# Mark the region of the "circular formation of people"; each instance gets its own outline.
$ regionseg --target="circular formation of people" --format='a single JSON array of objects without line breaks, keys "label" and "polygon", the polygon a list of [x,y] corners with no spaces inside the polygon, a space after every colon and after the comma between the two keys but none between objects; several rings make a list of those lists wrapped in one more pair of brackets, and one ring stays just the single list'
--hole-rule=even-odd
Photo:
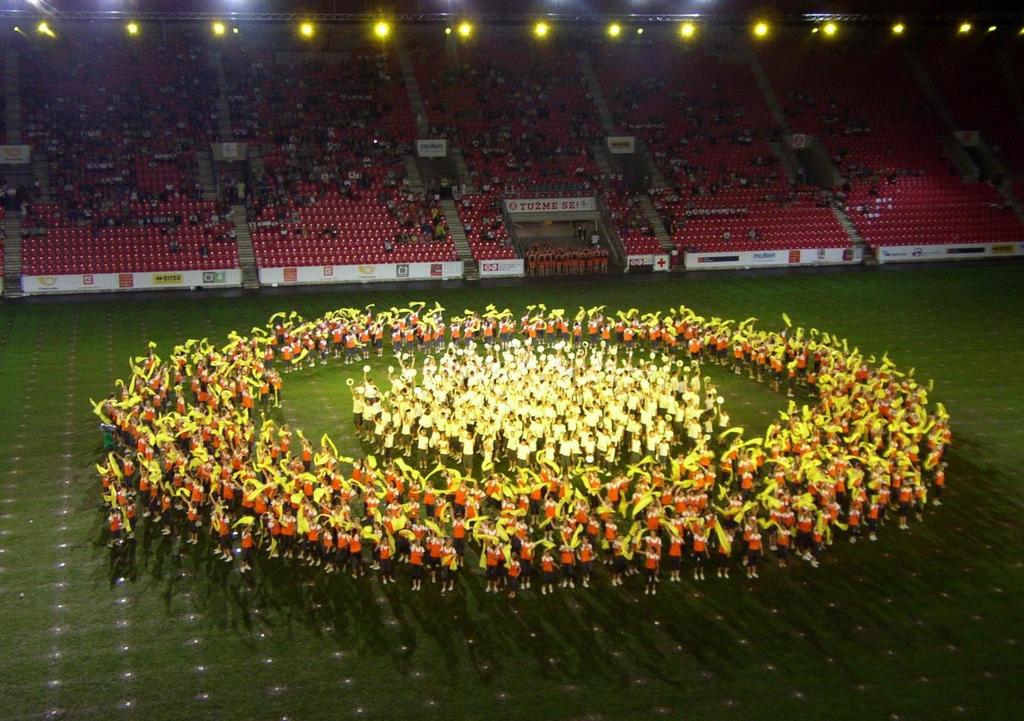
[{"label": "circular formation of people", "polygon": [[[343,308],[311,320],[280,312],[245,336],[232,332],[223,348],[193,338],[161,359],[154,345],[131,361],[131,377],[93,407],[102,422],[106,456],[97,464],[112,548],[133,544],[140,516],[177,544],[204,545],[243,574],[274,557],[357,578],[372,574],[383,584],[406,582],[419,592],[425,580],[447,594],[466,574],[484,573],[487,591],[515,596],[536,583],[542,595],[595,583],[624,586],[630,576],[642,576],[644,594],[656,594],[660,583],[741,573],[753,580],[767,557],[782,568],[795,561],[814,565],[838,538],[874,540],[887,522],[905,530],[932,504],[940,506],[951,430],[944,405],[928,403],[930,388],[887,358],[868,357],[831,334],[794,327],[787,315],[778,330],[759,329],[755,317],[741,322],[700,316],[684,305],[657,313],[580,308],[574,315],[532,304],[521,317],[493,307],[446,318],[442,306],[418,302],[401,309]],[[369,454],[345,457],[326,433],[317,444],[271,417],[280,405],[284,376],[315,364],[346,364],[355,430]],[[730,424],[726,402],[704,371],[713,365],[768,385],[794,399],[762,435],[751,437]],[[388,351],[394,358],[385,387],[378,386],[365,362]]]}]

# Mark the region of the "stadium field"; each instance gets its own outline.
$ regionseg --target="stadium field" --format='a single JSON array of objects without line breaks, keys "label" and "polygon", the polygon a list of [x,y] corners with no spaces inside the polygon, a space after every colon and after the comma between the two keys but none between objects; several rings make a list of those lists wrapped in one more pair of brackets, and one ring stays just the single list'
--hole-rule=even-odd
[{"label": "stadium field", "polygon": [[[602,281],[571,284],[220,298],[108,298],[0,305],[0,400],[6,419],[0,438],[0,646],[0,719],[382,719],[767,719],[916,719],[1020,717],[1019,685],[1024,679],[1024,568],[1020,469],[1024,466],[1024,317],[1020,304],[1024,265],[1007,265],[782,276],[685,278],[645,283]],[[192,337],[221,341],[231,329],[246,331],[281,309],[316,315],[335,307],[373,303],[381,308],[419,299],[439,302],[451,312],[493,304],[517,310],[534,301],[575,311],[577,305],[653,310],[684,303],[703,314],[780,324],[783,311],[797,324],[838,333],[866,353],[888,353],[900,365],[936,382],[932,398],[947,404],[955,431],[944,503],[908,532],[885,526],[878,542],[834,547],[817,570],[802,563],[783,571],[766,567],[760,580],[664,583],[658,597],[644,597],[638,578],[615,590],[599,579],[594,587],[542,597],[532,590],[513,601],[484,593],[482,576],[464,573],[451,597],[430,588],[414,595],[402,581],[390,587],[266,563],[244,579],[200,546],[176,558],[159,536],[148,536],[140,525],[136,563],[112,567],[93,464],[101,457],[100,433],[88,399],[101,399],[152,339],[163,349]],[[286,380],[281,417],[313,434],[350,435],[351,417],[343,366],[332,364]],[[734,422],[756,432],[785,401],[755,383],[710,370],[723,385]]]}]

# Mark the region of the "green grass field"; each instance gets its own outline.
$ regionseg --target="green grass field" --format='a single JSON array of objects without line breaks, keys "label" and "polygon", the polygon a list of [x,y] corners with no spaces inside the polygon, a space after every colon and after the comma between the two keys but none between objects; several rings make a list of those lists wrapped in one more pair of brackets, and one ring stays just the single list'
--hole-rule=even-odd
[{"label": "green grass field", "polygon": [[[7,420],[0,435],[0,646],[0,719],[405,719],[863,719],[1020,718],[1019,684],[1024,681],[1024,536],[1020,523],[1024,457],[1024,317],[1020,305],[1024,265],[748,278],[720,277],[645,283],[594,283],[554,286],[187,299],[133,298],[0,305],[0,400]],[[908,534],[886,526],[878,542],[833,547],[820,568],[765,569],[759,582],[664,583],[657,598],[644,597],[639,583],[541,596],[529,591],[514,602],[484,594],[482,577],[459,581],[455,597],[339,578],[269,564],[246,580],[201,549],[176,557],[166,541],[140,531],[136,564],[112,569],[92,467],[100,452],[99,433],[87,399],[102,397],[151,338],[164,349],[189,337],[224,338],[231,329],[247,330],[278,310],[296,309],[309,317],[335,307],[373,302],[379,307],[435,298],[451,312],[492,303],[517,308],[538,300],[554,307],[660,308],[684,302],[701,313],[777,324],[784,310],[799,324],[839,333],[868,353],[888,352],[899,365],[935,379],[934,399],[947,403],[955,432],[946,501]],[[286,379],[282,417],[314,434],[346,435],[351,425],[344,369],[334,364]],[[750,381],[721,377],[734,421],[756,432],[785,401]]]}]

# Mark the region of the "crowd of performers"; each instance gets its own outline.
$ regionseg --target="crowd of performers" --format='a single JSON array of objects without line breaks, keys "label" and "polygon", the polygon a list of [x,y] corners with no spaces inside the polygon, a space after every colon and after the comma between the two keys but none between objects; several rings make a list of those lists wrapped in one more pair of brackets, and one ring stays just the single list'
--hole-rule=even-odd
[{"label": "crowd of performers", "polygon": [[514,339],[505,346],[491,343],[478,351],[451,344],[438,356],[427,355],[418,376],[414,363],[401,362],[401,373],[390,378],[390,388],[382,391],[368,378],[353,388],[353,412],[362,435],[387,459],[398,454],[425,469],[432,461],[464,467],[467,474],[493,467],[496,461],[528,468],[554,464],[564,473],[581,464],[610,470],[627,458],[635,464],[645,454],[667,469],[685,437],[700,454],[717,416],[720,427],[728,426],[728,418],[713,385],[697,371],[690,375],[688,363],[664,353],[635,353],[635,346],[574,344],[562,340],[546,345]]},{"label": "crowd of performers", "polygon": [[[591,583],[596,571],[612,585],[622,585],[626,576],[644,575],[645,593],[656,594],[660,579],[726,577],[738,568],[754,579],[766,555],[782,566],[796,559],[814,564],[839,535],[874,540],[881,525],[894,521],[903,529],[941,496],[945,482],[943,455],[952,437],[943,405],[928,405],[928,388],[884,358],[866,358],[839,339],[813,329],[758,330],[753,318],[741,323],[701,317],[683,306],[660,314],[580,309],[573,320],[560,311],[532,305],[521,319],[493,308],[444,321],[442,308],[417,303],[399,310],[341,309],[313,321],[281,313],[246,337],[233,334],[222,349],[194,339],[160,359],[154,347],[131,362],[131,378],[94,409],[114,435],[113,448],[98,467],[113,545],[131,541],[139,516],[148,518],[166,534],[192,545],[211,534],[214,554],[248,572],[256,557],[282,557],[358,578],[374,571],[384,585],[404,576],[419,591],[425,578],[450,592],[466,566],[484,569],[487,591],[514,594],[536,582],[542,593]],[[435,376],[460,360],[471,367],[486,358],[554,358],[577,374],[594,358],[613,375],[625,366],[655,372],[672,396],[651,405],[636,388],[638,409],[654,405],[656,421],[606,435],[615,455],[602,460],[596,443],[565,452],[554,435],[529,448],[525,461],[506,435],[492,450],[466,453],[464,429],[435,438],[434,410],[394,422],[391,403],[415,406],[416,391],[403,401],[402,383],[415,386],[414,351]],[[336,358],[352,363],[384,351],[387,337],[402,363],[394,396],[365,379],[352,385],[358,430],[379,450],[361,459],[342,456],[326,434],[317,444],[268,417],[282,390],[282,374]],[[717,364],[783,390],[807,395],[807,405],[791,404],[761,437],[745,439],[741,429],[712,430],[728,423],[714,390],[700,374],[701,364]],[[667,453],[644,437],[651,427],[671,434]],[[537,373],[516,380],[523,386],[544,381]],[[664,355],[668,360],[648,369],[644,362]],[[445,449],[462,463],[445,464]],[[570,395],[553,405],[580,402]]]}]

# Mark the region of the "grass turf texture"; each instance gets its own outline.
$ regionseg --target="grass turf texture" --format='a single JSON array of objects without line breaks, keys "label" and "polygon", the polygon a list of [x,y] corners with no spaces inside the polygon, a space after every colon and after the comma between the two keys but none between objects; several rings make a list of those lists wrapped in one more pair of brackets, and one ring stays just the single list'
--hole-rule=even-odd
[{"label": "grass turf texture", "polygon": [[[384,293],[375,292],[230,299],[99,299],[86,302],[0,306],[1,402],[8,415],[0,446],[0,597],[6,620],[0,628],[0,717],[92,719],[473,718],[535,719],[746,718],[991,718],[1012,716],[1024,670],[1020,616],[1024,580],[1019,469],[1024,465],[1024,383],[1024,319],[1018,305],[1024,266],[685,281]],[[99,434],[87,400],[104,395],[151,338],[164,350],[190,337],[224,338],[229,329],[246,330],[280,309],[296,309],[309,317],[346,304],[401,305],[418,298],[438,301],[452,312],[493,303],[518,309],[531,302],[575,309],[576,305],[658,309],[683,302],[703,314],[779,323],[784,310],[799,324],[840,334],[869,354],[887,350],[896,362],[936,381],[932,398],[947,403],[955,428],[945,503],[907,534],[888,524],[877,544],[840,545],[826,554],[821,568],[764,569],[760,581],[662,583],[658,597],[645,598],[635,578],[623,589],[597,587],[545,597],[529,591],[514,602],[484,594],[482,577],[462,575],[454,597],[411,593],[403,576],[395,588],[268,564],[246,583],[202,549],[173,559],[159,539],[140,538],[135,574],[121,584],[112,577],[92,465],[99,453]],[[334,365],[286,377],[284,415],[314,438],[327,429],[336,438],[348,432],[350,403],[342,372]],[[755,435],[784,400],[765,388],[714,369],[734,422]]]}]

